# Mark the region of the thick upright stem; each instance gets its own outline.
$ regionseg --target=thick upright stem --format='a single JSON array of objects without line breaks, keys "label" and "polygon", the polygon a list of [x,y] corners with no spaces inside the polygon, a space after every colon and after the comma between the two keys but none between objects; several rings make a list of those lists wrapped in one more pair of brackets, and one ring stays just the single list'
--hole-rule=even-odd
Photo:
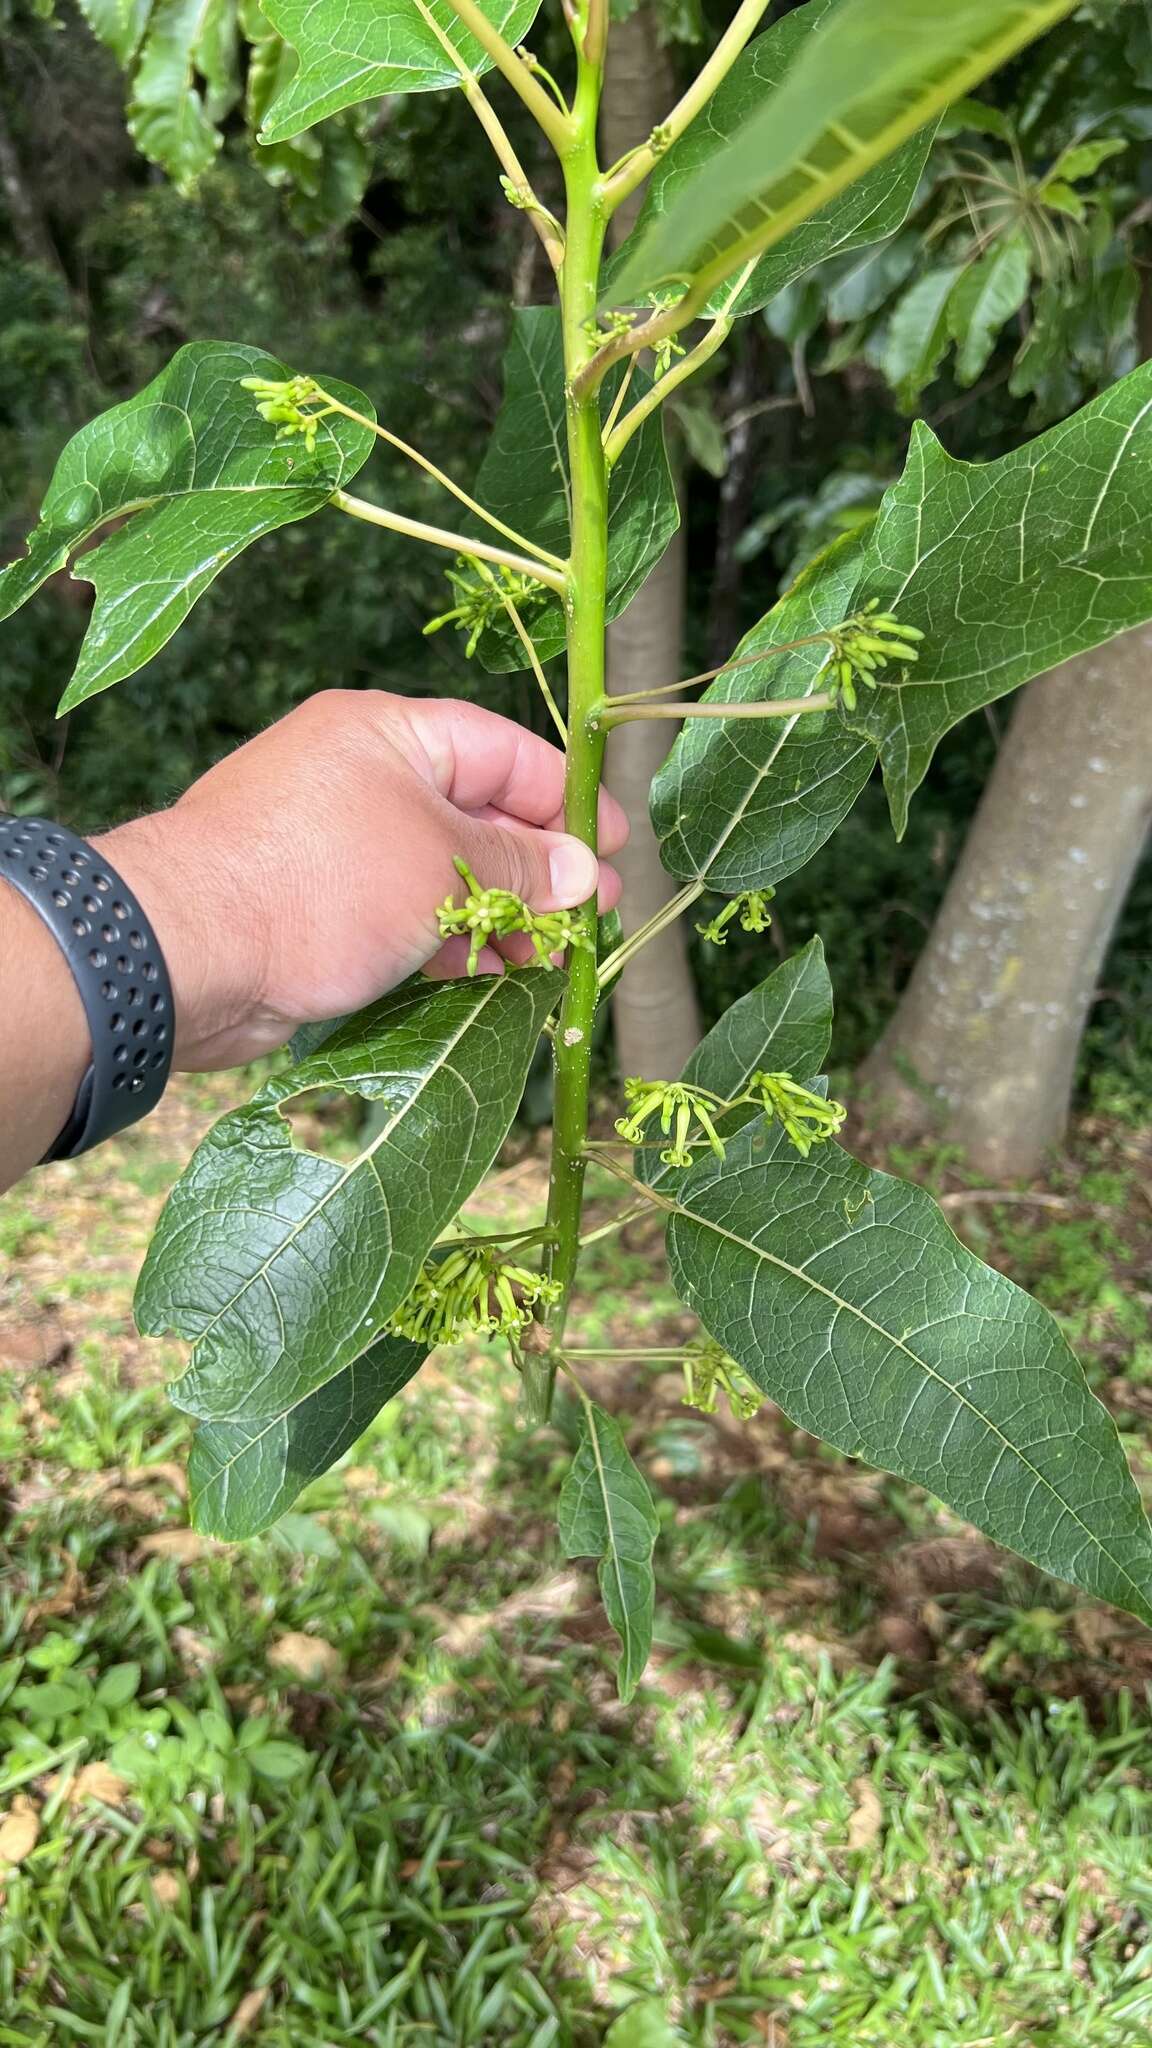
[{"label": "thick upright stem", "polygon": [[[592,729],[588,714],[604,693],[607,556],[607,482],[598,392],[576,397],[571,386],[594,352],[597,285],[605,228],[596,149],[596,124],[602,77],[601,64],[582,55],[572,117],[573,141],[564,161],[567,200],[566,251],[561,288],[567,403],[567,437],[572,499],[572,543],[567,597],[569,736],[565,806],[566,828],[594,848],[597,842],[597,803],[603,763],[604,735]],[[556,1033],[553,1155],[547,1227],[555,1238],[550,1269],[565,1291],[551,1322],[556,1346],[562,1336],[567,1303],[578,1261],[587,1127],[592,1028],[598,997],[596,952],[573,948],[569,956],[569,982]],[[526,1398],[530,1413],[542,1420],[548,1414],[555,1369],[554,1358],[526,1359]],[[596,936],[596,904],[591,900],[581,913],[590,934]]]}]

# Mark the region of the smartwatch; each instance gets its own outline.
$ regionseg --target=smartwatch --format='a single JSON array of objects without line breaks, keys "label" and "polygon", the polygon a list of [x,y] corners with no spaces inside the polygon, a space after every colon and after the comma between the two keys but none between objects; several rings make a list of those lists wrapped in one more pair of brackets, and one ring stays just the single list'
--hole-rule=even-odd
[{"label": "smartwatch", "polygon": [[55,937],[69,964],[85,1010],[91,1037],[91,1060],[68,1121],[41,1163],[79,1156],[149,1114],[164,1093],[171,1065],[175,1024],[171,983],[161,949],[138,899],[97,850],[67,829],[36,817],[20,818],[0,814],[0,876],[29,902]]}]

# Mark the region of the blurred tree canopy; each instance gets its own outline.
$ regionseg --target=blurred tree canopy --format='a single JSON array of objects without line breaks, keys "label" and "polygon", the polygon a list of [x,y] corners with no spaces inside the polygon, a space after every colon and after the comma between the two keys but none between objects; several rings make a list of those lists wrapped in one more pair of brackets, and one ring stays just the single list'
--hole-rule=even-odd
[{"label": "blurred tree canopy", "polygon": [[[131,37],[107,0],[0,1],[0,552],[16,554],[64,438],[87,417],[142,384],[187,338],[241,338],[370,390],[380,413],[466,481],[475,471],[497,403],[508,278],[520,303],[539,295],[538,246],[522,218],[505,209],[484,140],[459,95],[404,98],[341,116],[301,142],[261,151],[250,132],[287,58],[253,0],[209,10],[213,33],[175,51],[156,35],[161,8],[137,7]],[[824,265],[740,327],[731,349],[673,412],[688,474],[688,670],[722,656],[809,554],[871,511],[902,463],[911,411],[922,411],[957,456],[996,455],[1072,409],[1148,351],[1138,320],[1152,200],[1152,29],[1148,0],[1093,0],[944,125],[908,227],[879,249]],[[89,827],[171,799],[210,761],[315,689],[334,684],[471,695],[537,723],[537,694],[521,679],[483,675],[448,634],[422,635],[445,598],[438,569],[400,539],[319,524],[277,533],[200,604],[188,627],[148,669],[58,726],[53,711],[87,605],[86,585],[65,579],[9,629],[0,699],[0,802],[72,815]],[[855,1060],[876,1036],[920,948],[1004,727],[1000,708],[969,721],[942,746],[899,849],[875,788],[821,856],[780,890],[775,940],[791,948],[821,924],[844,992],[837,1055]],[[1090,1043],[1120,1073],[1152,1072],[1147,1014],[1152,882],[1146,866],[1114,947]],[[698,964],[706,1016],[761,974],[765,941],[739,938]],[[401,510],[433,517],[433,488],[397,458],[373,465],[378,488]],[[673,59],[703,28],[691,0],[662,0],[660,19]],[[510,122],[547,199],[551,171],[511,108]]]}]

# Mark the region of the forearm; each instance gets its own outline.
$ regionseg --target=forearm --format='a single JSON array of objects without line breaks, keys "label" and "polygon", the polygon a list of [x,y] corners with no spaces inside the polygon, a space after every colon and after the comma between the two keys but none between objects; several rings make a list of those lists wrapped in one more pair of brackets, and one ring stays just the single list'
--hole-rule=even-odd
[{"label": "forearm", "polygon": [[84,1010],[63,951],[36,911],[13,889],[0,880],[0,957],[5,963],[6,1000],[0,1006],[0,1190],[7,1189],[44,1156],[66,1124],[90,1058],[90,1042]]}]

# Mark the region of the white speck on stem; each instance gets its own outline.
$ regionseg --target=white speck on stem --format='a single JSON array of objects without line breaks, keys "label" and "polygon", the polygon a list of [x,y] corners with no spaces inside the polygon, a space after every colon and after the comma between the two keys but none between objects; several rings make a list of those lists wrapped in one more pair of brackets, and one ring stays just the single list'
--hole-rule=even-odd
[{"label": "white speck on stem", "polygon": [[583,1041],[584,1033],[582,1029],[571,1025],[563,1031],[563,1043],[570,1048]]}]

